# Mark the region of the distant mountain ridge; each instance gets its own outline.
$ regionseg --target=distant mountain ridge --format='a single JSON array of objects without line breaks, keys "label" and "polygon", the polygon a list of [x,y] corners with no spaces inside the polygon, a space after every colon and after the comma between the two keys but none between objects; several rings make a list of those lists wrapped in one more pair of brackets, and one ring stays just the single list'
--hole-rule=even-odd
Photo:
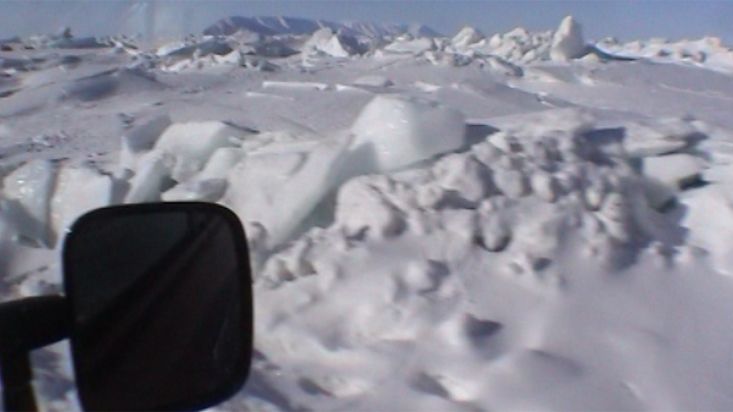
[{"label": "distant mountain ridge", "polygon": [[354,36],[361,36],[373,38],[400,35],[408,33],[414,36],[425,37],[439,37],[443,35],[427,26],[416,24],[381,24],[362,22],[332,22],[327,20],[286,17],[276,17],[272,16],[258,17],[231,16],[220,20],[208,27],[202,32],[206,35],[229,35],[239,31],[246,31],[268,36],[277,35],[300,35],[311,34],[324,27],[346,34]]}]

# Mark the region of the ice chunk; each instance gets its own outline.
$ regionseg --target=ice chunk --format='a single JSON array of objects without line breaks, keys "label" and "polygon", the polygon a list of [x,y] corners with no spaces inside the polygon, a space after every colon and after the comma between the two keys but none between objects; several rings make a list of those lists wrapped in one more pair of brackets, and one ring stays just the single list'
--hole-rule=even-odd
[{"label": "ice chunk", "polygon": [[142,153],[151,150],[160,136],[171,124],[171,118],[167,115],[161,115],[153,118],[140,125],[133,128],[125,133],[122,137],[122,151],[120,157],[120,162],[123,167],[131,170],[135,170],[135,163],[138,156]]},{"label": "ice chunk", "polygon": [[650,207],[656,210],[660,210],[669,205],[676,197],[676,189],[653,179],[640,179],[641,188],[649,206]]},{"label": "ice chunk", "polygon": [[244,220],[250,222],[258,222],[267,230],[269,247],[277,246],[290,238],[325,195],[345,179],[341,175],[345,158],[344,153],[351,140],[345,139],[336,141],[325,141],[312,148],[305,149],[296,144],[290,150],[285,143],[278,151],[247,155],[229,174],[229,187],[224,200]]},{"label": "ice chunk", "polygon": [[101,42],[96,38],[92,37],[86,37],[84,38],[66,38],[54,40],[48,43],[48,48],[69,49],[88,49],[109,47],[109,45],[105,43]]},{"label": "ice chunk", "polygon": [[156,50],[155,55],[162,57],[167,56],[175,52],[185,48],[188,45],[182,41],[176,41],[174,42],[168,43],[161,46]]},{"label": "ice chunk", "polygon": [[653,139],[641,139],[633,141],[629,141],[625,145],[626,152],[629,156],[634,157],[657,156],[677,152],[687,147],[687,142],[679,140]]},{"label": "ice chunk", "polygon": [[338,92],[344,92],[357,93],[365,95],[368,95],[372,93],[372,92],[368,90],[364,87],[363,86],[359,87],[355,86],[340,84],[338,84],[338,83],[334,85],[334,89]]},{"label": "ice chunk", "polygon": [[452,45],[457,48],[465,48],[476,43],[477,43],[485,38],[483,34],[478,30],[470,26],[466,26],[461,29],[453,38],[451,41]]},{"label": "ice chunk", "polygon": [[424,185],[417,188],[416,199],[418,205],[423,208],[428,209],[434,209],[438,207],[446,196],[445,189],[439,186],[435,185]]},{"label": "ice chunk", "polygon": [[393,85],[393,82],[385,76],[377,75],[367,75],[369,76],[358,77],[353,83],[354,85],[371,87],[382,88],[388,87]]},{"label": "ice chunk", "polygon": [[682,189],[700,179],[702,171],[704,170],[704,161],[694,156],[686,154],[674,154],[660,157],[648,157],[643,159],[643,173],[647,176],[657,180],[667,185],[672,188]]},{"label": "ice chunk", "polygon": [[[257,71],[266,72],[272,72],[280,70],[280,66],[277,65],[264,58],[256,56],[252,56],[240,54],[240,58],[238,64],[243,67],[249,69]],[[223,62],[227,59],[222,58]]]},{"label": "ice chunk", "polygon": [[161,193],[166,187],[171,178],[172,168],[176,164],[176,160],[174,156],[168,153],[162,153],[158,151],[152,151],[142,157],[138,164],[138,169],[130,184],[130,189],[125,198],[125,203],[131,203],[152,202],[161,200]]},{"label": "ice chunk", "polygon": [[553,37],[550,52],[551,59],[557,61],[565,61],[581,57],[586,53],[586,46],[583,39],[581,25],[574,20],[572,16],[567,16],[562,21]]},{"label": "ice chunk", "polygon": [[161,57],[177,58],[198,57],[204,57],[212,54],[219,55],[225,55],[232,52],[232,48],[224,40],[216,38],[208,38],[196,43],[191,44],[187,44],[183,42],[177,42],[168,44],[163,46],[157,50],[156,54]]},{"label": "ice chunk", "polygon": [[678,152],[689,147],[695,143],[695,138],[700,135],[693,125],[683,119],[670,118],[658,120],[653,122],[635,122],[627,125],[625,134],[624,147],[628,155],[635,157],[655,156]]},{"label": "ice chunk", "polygon": [[254,45],[254,52],[257,56],[275,58],[289,57],[299,52],[288,45],[287,42],[281,40],[269,38],[258,42]]},{"label": "ice chunk", "polygon": [[441,86],[421,81],[416,81],[412,84],[419,90],[424,92],[431,93],[439,91],[442,87]]},{"label": "ice chunk", "polygon": [[473,57],[468,54],[452,53],[448,53],[436,51],[429,51],[424,53],[424,57],[433,64],[436,65],[454,67],[461,67],[465,66],[469,64],[473,61]]},{"label": "ice chunk", "polygon": [[337,57],[348,57],[352,55],[364,53],[365,48],[361,46],[356,38],[340,33],[336,33],[328,27],[324,27],[315,32],[308,41],[304,44],[303,49],[304,53],[323,53],[330,56]]},{"label": "ice chunk", "polygon": [[244,156],[244,152],[238,148],[218,148],[213,154],[200,174],[199,177],[203,179],[208,179],[225,178],[231,170]]},{"label": "ice chunk", "polygon": [[387,52],[398,54],[412,54],[416,55],[436,49],[433,39],[422,37],[415,39],[398,39],[394,42],[386,46],[383,50]]},{"label": "ice chunk", "polygon": [[112,201],[112,195],[113,183],[111,177],[104,175],[89,167],[79,166],[64,166],[59,169],[56,180],[56,188],[51,200],[51,216],[52,228],[58,236],[81,215],[86,212],[97,208],[109,205]]},{"label": "ice chunk", "polygon": [[34,45],[37,47],[44,47],[62,49],[90,49],[101,48],[110,46],[108,43],[93,37],[75,38],[72,34],[71,29],[65,26],[60,33],[56,34],[36,36],[30,36],[29,43]]},{"label": "ice chunk", "polygon": [[165,192],[161,196],[162,200],[167,201],[200,201],[215,202],[220,200],[225,193],[228,186],[227,179],[195,179],[184,183],[180,184]]},{"label": "ice chunk", "polygon": [[171,118],[167,115],[157,116],[127,132],[123,137],[123,148],[133,153],[137,153],[149,150],[153,148],[157,140],[160,136],[171,124]]},{"label": "ice chunk", "polygon": [[175,180],[181,182],[189,178],[202,169],[213,153],[218,149],[224,147],[236,147],[240,146],[243,138],[252,134],[251,130],[238,127],[223,122],[213,121],[199,122],[176,123],[167,128],[155,146],[156,151],[170,154],[175,158],[171,176]]},{"label": "ice chunk", "polygon": [[265,89],[274,89],[297,90],[314,90],[323,91],[328,89],[329,85],[325,83],[313,82],[287,81],[264,81],[261,86]]},{"label": "ice chunk", "polygon": [[162,195],[162,199],[166,201],[181,200],[191,201],[195,200],[212,202],[220,200],[225,193],[228,186],[227,175],[244,156],[244,152],[238,148],[221,148],[216,150],[207,163],[202,172],[191,179],[170,189]]},{"label": "ice chunk", "polygon": [[500,131],[490,135],[487,139],[492,145],[501,150],[505,153],[510,153],[521,152],[523,148],[518,138],[502,131]]},{"label": "ice chunk", "polygon": [[502,155],[502,151],[494,146],[494,145],[487,142],[481,142],[483,143],[476,144],[471,147],[471,152],[474,154],[475,158],[487,166],[490,166],[501,159]]},{"label": "ice chunk", "polygon": [[15,222],[11,221],[10,216],[7,216],[4,210],[4,202],[0,199],[0,273],[4,273],[4,277],[8,276],[9,270],[9,263],[13,257],[12,243],[17,235],[17,230]]},{"label": "ice chunk", "polygon": [[465,124],[463,114],[456,110],[433,102],[391,95],[380,95],[372,99],[361,112],[351,129],[355,137],[352,146],[353,160],[365,168],[364,172],[394,170],[438,154],[458,149],[465,144]]},{"label": "ice chunk", "polygon": [[520,77],[524,74],[524,70],[521,67],[511,63],[497,56],[489,56],[483,59],[490,68],[494,71],[502,74],[506,76],[516,77]]},{"label": "ice chunk", "polygon": [[595,122],[595,117],[587,111],[574,108],[562,108],[509,116],[492,119],[491,125],[510,135],[514,135],[523,139],[528,138],[535,140],[548,138],[559,139],[558,145],[572,144],[570,137],[578,136],[593,129]]},{"label": "ice chunk", "polygon": [[44,160],[34,160],[23,165],[4,178],[3,194],[9,199],[15,201],[10,204],[12,218],[18,221],[19,234],[23,237],[38,244],[49,247],[53,245],[54,241],[53,234],[50,228],[50,200],[53,193],[55,184],[56,166],[52,162]]}]

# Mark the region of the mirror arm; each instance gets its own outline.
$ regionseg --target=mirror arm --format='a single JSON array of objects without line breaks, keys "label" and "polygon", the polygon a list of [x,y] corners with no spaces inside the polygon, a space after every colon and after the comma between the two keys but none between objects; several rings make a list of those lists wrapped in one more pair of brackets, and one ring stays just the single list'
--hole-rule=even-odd
[{"label": "mirror arm", "polygon": [[37,407],[31,382],[33,377],[29,355],[30,351],[56,342],[68,337],[70,320],[70,312],[67,301],[62,295],[25,298],[0,304],[0,375],[3,391],[4,409],[10,411],[36,411]]},{"label": "mirror arm", "polygon": [[34,392],[31,384],[32,378],[32,373],[30,361],[29,352],[6,353],[0,354],[0,374],[2,379],[3,393],[3,405],[5,410],[10,411],[24,411],[33,412],[37,411],[37,406]]},{"label": "mirror arm", "polygon": [[71,313],[66,298],[60,295],[31,297],[8,302],[0,303],[0,354],[27,352],[59,341],[68,338]]}]

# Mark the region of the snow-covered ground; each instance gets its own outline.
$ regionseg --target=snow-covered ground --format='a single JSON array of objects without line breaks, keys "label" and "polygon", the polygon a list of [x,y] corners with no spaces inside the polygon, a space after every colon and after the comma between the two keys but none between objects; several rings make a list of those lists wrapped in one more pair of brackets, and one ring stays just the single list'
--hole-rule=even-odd
[{"label": "snow-covered ground", "polygon": [[[489,36],[467,27],[450,39],[423,31],[365,25],[334,26],[297,20],[231,18],[214,25],[207,32],[226,35],[192,37],[150,50],[127,38],[77,39],[69,33],[0,41],[0,291],[4,300],[60,290],[59,252],[65,227],[86,210],[109,204],[166,200],[206,200],[230,206],[246,225],[255,270],[256,356],[247,387],[219,410],[733,410],[733,115],[733,52],[715,39],[671,43],[659,39],[622,44],[610,39],[589,45],[579,24],[568,17],[553,31],[534,33],[521,29]],[[76,404],[65,344],[35,354],[37,385],[48,410],[66,410]]]}]

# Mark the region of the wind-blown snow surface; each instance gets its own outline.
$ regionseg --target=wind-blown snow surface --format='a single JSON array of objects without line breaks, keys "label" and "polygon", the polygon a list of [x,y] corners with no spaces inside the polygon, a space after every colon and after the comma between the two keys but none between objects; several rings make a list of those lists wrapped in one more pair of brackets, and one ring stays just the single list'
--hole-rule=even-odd
[{"label": "wind-blown snow surface", "polygon": [[[452,39],[402,35],[355,42],[348,32],[325,27],[313,34],[258,35],[240,31],[224,37],[198,37],[143,51],[127,38],[107,39],[107,48],[59,49],[53,41],[13,40],[0,55],[0,268],[3,299],[59,291],[59,251],[65,228],[82,212],[105,204],[181,199],[219,202],[235,210],[247,227],[255,272],[256,351],[251,378],[243,391],[219,408],[226,410],[732,410],[733,292],[733,81],[731,51],[716,41],[587,44],[578,23],[569,17],[554,31],[533,34],[523,29],[489,36],[467,27]],[[36,354],[38,386],[50,411],[76,407],[66,347],[60,345]]]}]

